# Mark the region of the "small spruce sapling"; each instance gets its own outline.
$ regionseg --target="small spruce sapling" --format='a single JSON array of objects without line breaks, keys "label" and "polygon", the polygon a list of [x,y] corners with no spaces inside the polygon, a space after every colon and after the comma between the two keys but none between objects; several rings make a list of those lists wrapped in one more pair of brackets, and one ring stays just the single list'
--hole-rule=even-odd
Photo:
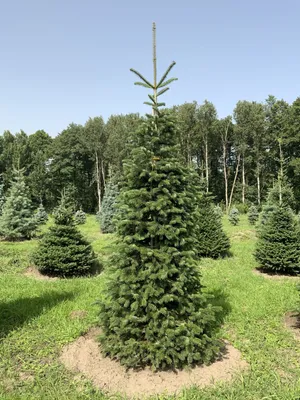
[{"label": "small spruce sapling", "polygon": [[217,204],[214,208],[214,211],[217,217],[221,220],[223,216],[223,212],[221,207],[218,205]]},{"label": "small spruce sapling", "polygon": [[203,257],[216,258],[224,256],[228,254],[230,246],[229,239],[223,229],[222,225],[222,221],[219,215],[216,214],[214,206],[208,194],[203,193],[198,204],[198,216],[196,225],[197,239],[197,244],[196,249],[198,257]]},{"label": "small spruce sapling", "polygon": [[33,261],[41,273],[51,276],[64,277],[70,277],[88,275],[96,271],[98,264],[94,253],[91,246],[83,237],[75,225],[74,222],[73,212],[62,204],[57,209],[54,217],[55,223],[43,237],[39,243],[38,249],[33,255]]},{"label": "small spruce sapling", "polygon": [[282,206],[278,206],[272,213],[265,224],[260,230],[255,253],[255,257],[258,262],[260,267],[264,270],[276,273],[284,273],[295,274],[300,272],[300,238],[299,225],[295,219],[292,212],[289,208]]},{"label": "small spruce sapling", "polygon": [[81,209],[79,210],[77,210],[74,216],[74,221],[76,225],[85,224],[86,222],[86,216],[85,212]]},{"label": "small spruce sapling", "polygon": [[40,204],[35,215],[35,219],[37,223],[37,225],[42,225],[46,223],[48,219],[48,215],[42,203],[40,203]]},{"label": "small spruce sapling", "polygon": [[235,226],[239,224],[239,220],[240,220],[239,216],[239,212],[237,208],[232,208],[229,213],[229,214],[228,218],[230,223]]},{"label": "small spruce sapling", "polygon": [[259,213],[257,207],[256,207],[253,205],[250,206],[248,213],[248,220],[251,225],[255,225],[259,218]]},{"label": "small spruce sapling", "polygon": [[14,240],[31,239],[36,231],[37,223],[35,219],[31,201],[28,195],[26,186],[22,170],[14,170],[14,176],[9,191],[2,209],[2,214],[0,218],[0,234],[7,240]]},{"label": "small spruce sapling", "polygon": [[99,220],[102,233],[113,233],[115,230],[115,223],[114,219],[116,212],[116,202],[119,192],[117,184],[114,183],[113,179],[109,179],[111,180],[107,183],[102,203],[101,213],[99,215]]}]

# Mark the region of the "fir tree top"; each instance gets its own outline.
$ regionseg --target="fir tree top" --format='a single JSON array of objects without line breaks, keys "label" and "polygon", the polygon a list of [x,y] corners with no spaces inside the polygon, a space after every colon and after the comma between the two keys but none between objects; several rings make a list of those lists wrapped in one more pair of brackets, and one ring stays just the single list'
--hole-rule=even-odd
[{"label": "fir tree top", "polygon": [[145,102],[143,103],[152,107],[152,114],[154,115],[159,114],[159,107],[165,106],[165,102],[158,102],[158,97],[165,93],[170,88],[167,86],[178,78],[173,78],[167,79],[170,72],[175,65],[175,61],[172,62],[166,71],[157,83],[157,69],[156,46],[156,25],[153,21],[152,33],[153,31],[153,75],[154,79],[152,83],[148,80],[139,72],[132,68],[130,70],[142,80],[134,84],[139,85],[153,90],[153,95],[147,94],[151,102]]}]

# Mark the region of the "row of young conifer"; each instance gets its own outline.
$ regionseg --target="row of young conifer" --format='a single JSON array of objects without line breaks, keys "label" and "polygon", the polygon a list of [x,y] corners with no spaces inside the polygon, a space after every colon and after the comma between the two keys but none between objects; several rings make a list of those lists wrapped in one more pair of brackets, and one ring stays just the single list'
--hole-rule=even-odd
[{"label": "row of young conifer", "polygon": [[[14,170],[14,177],[6,197],[3,196],[3,188],[0,184],[0,236],[9,241],[18,240],[31,239],[36,234],[39,227],[47,222],[48,218],[48,215],[42,203],[39,206],[37,210],[34,209],[30,200],[22,171],[18,170]],[[80,209],[75,212],[74,217],[75,224],[83,224],[86,220],[86,214]],[[57,208],[53,212],[54,216],[57,210]]]},{"label": "row of young conifer", "polygon": [[[280,204],[278,186],[275,185],[269,194],[267,203],[259,214],[257,207],[253,205],[248,210],[248,222],[253,225],[257,224],[257,229],[259,238],[255,257],[263,269],[278,273],[300,273],[299,236],[299,218],[295,217],[292,212],[293,202],[293,194],[289,186],[284,186],[282,204]],[[42,204],[35,213],[32,210],[29,199],[26,195],[26,188],[21,171],[15,171],[15,178],[8,196],[5,200],[1,197],[0,235],[9,240],[27,239],[31,238],[39,226],[47,222],[48,216]],[[221,219],[224,211],[218,206],[214,207],[212,200],[208,195],[202,192],[198,197],[198,205],[197,238],[194,250],[198,257],[208,257],[215,258],[228,255],[230,247],[229,239],[223,230]],[[102,212],[97,217],[103,233],[113,233],[116,229],[116,204],[119,193],[118,185],[112,178],[108,183],[103,201]],[[81,209],[74,214],[74,224],[84,224],[86,220],[86,215]],[[229,221],[234,225],[239,224],[239,211],[234,207],[229,214]],[[61,264],[59,276],[70,275]],[[55,219],[57,213],[61,212],[62,204],[53,213]],[[73,274],[79,274],[75,267]]]}]

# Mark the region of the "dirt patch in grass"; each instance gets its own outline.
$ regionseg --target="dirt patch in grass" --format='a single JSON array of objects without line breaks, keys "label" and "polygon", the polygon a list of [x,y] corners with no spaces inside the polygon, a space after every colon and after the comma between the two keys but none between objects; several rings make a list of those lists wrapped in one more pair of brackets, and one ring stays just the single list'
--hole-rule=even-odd
[{"label": "dirt patch in grass", "polygon": [[163,394],[175,394],[191,386],[203,387],[215,384],[217,382],[231,380],[234,374],[246,368],[248,365],[246,361],[242,360],[240,352],[228,343],[226,343],[226,353],[222,360],[216,362],[209,366],[197,367],[190,370],[183,370],[172,372],[153,372],[148,368],[140,371],[136,371],[131,369],[127,370],[123,367],[118,362],[102,356],[96,337],[100,335],[100,330],[94,328],[87,335],[79,337],[76,341],[64,347],[60,360],[66,368],[74,372],[82,374],[93,382],[93,384],[105,392],[118,393],[132,397],[139,397]]},{"label": "dirt patch in grass", "polygon": [[256,231],[254,230],[244,230],[242,231],[238,231],[231,234],[231,238],[235,240],[243,241],[244,240],[252,240],[256,238]]},{"label": "dirt patch in grass", "polygon": [[266,271],[260,268],[257,268],[253,270],[253,272],[255,275],[262,276],[268,279],[275,280],[289,279],[294,280],[300,280],[300,276],[298,275],[290,275],[278,274],[270,272],[266,272]]},{"label": "dirt patch in grass", "polygon": [[26,372],[21,372],[19,375],[21,381],[26,381],[33,382],[34,380],[34,376]]},{"label": "dirt patch in grass", "polygon": [[87,311],[83,310],[75,310],[70,313],[70,318],[73,319],[84,319],[87,315]]},{"label": "dirt patch in grass", "polygon": [[41,274],[36,268],[32,267],[28,267],[24,273],[25,276],[33,278],[37,280],[49,280],[54,281],[59,279],[60,278],[54,277],[50,277],[46,275]]},{"label": "dirt patch in grass", "polygon": [[296,312],[289,312],[285,315],[284,320],[285,326],[293,333],[296,339],[300,340],[300,314]]}]

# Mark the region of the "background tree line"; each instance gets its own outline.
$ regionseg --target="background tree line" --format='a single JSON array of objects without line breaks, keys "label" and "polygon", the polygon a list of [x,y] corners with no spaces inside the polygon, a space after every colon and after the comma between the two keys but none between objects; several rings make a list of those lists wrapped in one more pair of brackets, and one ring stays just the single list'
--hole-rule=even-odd
[{"label": "background tree line", "polygon": [[[276,182],[280,168],[280,158],[285,160],[285,173],[294,190],[298,211],[300,202],[300,97],[291,104],[270,95],[264,103],[241,101],[237,103],[232,115],[219,119],[214,105],[206,99],[201,105],[196,102],[179,105],[166,110],[176,116],[179,130],[178,141],[185,164],[194,166],[203,182],[206,191],[214,194],[216,203],[222,203],[227,210],[235,202],[246,206],[252,203],[260,205],[266,197],[268,191]],[[37,205],[42,201],[47,209],[53,209],[58,203],[62,193],[68,196],[76,209],[82,208],[85,212],[97,212],[101,207],[101,203],[107,181],[112,175],[121,180],[123,169],[123,163],[129,153],[132,132],[136,130],[143,118],[138,114],[112,115],[105,123],[102,117],[90,118],[84,126],[72,123],[54,138],[41,129],[30,136],[23,131],[13,134],[6,130],[0,138],[0,172],[5,192],[9,188],[14,168],[23,169],[32,200]]]}]

